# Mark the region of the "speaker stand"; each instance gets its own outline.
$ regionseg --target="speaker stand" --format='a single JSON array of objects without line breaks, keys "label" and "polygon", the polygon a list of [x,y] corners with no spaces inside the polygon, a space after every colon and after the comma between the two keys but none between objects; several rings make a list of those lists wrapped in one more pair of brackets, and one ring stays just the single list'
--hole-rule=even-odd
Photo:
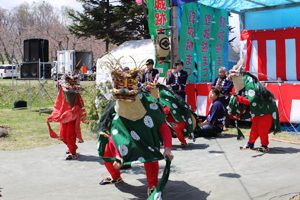
[{"label": "speaker stand", "polygon": [[[45,87],[45,84],[48,82],[43,77],[39,76],[39,78],[38,79],[34,78],[23,78],[19,79],[17,78],[15,79],[16,83],[16,93],[14,90],[14,76],[12,79],[12,86],[13,100],[14,103],[15,99],[15,95],[17,95],[18,91],[18,80],[22,80],[29,81],[29,85],[27,87],[27,82],[25,83],[26,85],[26,91],[28,95],[29,93],[30,105],[29,107],[16,108],[13,108],[13,110],[24,109],[31,109],[32,104],[38,96],[39,98],[39,113],[41,116],[41,113],[50,113],[54,110],[49,110],[43,109],[41,108],[42,100],[42,96],[47,95],[49,99],[53,102],[53,105],[55,103],[47,91]],[[38,80],[39,84],[39,91],[32,100],[31,86],[30,81],[32,80]],[[58,83],[58,78],[57,76],[55,79],[53,77],[53,93],[58,96],[59,86],[57,83],[57,87],[55,86],[55,82]],[[47,63],[49,62],[41,62],[39,61],[39,67],[41,63],[42,64]],[[40,66],[39,68],[39,74],[41,74],[41,68]]]}]

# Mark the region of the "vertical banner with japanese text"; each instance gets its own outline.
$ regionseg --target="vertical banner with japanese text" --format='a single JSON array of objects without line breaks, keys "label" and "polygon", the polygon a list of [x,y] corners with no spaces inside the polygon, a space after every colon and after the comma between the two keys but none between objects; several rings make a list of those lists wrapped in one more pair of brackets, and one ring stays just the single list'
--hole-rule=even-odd
[{"label": "vertical banner with japanese text", "polygon": [[210,67],[210,34],[211,36],[213,13],[214,9],[211,7],[206,6],[201,4],[200,7],[199,27],[197,36],[198,38],[196,41],[197,58],[198,80],[199,84],[201,82],[210,82],[210,76],[211,72]]},{"label": "vertical banner with japanese text", "polygon": [[217,22],[213,24],[213,27],[212,38],[214,38],[211,42],[211,60],[212,66],[211,64],[212,79],[213,81],[216,77],[217,79],[218,69],[223,66],[224,66],[224,46],[226,38],[227,31],[228,17],[228,11],[224,9],[215,9],[215,16],[214,21]]},{"label": "vertical banner with japanese text", "polygon": [[193,71],[195,67],[194,62],[195,45],[194,38],[195,33],[196,29],[197,19],[197,3],[193,2],[191,3],[187,3],[183,5],[183,9],[181,25],[180,37],[179,46],[179,59],[183,61],[184,65],[183,67],[186,72],[187,70],[188,76],[187,83],[193,83],[195,82],[195,78],[193,74]]},{"label": "vertical banner with japanese text", "polygon": [[[151,36],[152,41],[154,41],[154,39],[160,31],[164,31],[165,34],[169,36],[169,31],[167,30],[162,30],[164,29],[168,29],[169,27],[170,22],[169,15],[170,17],[169,5],[169,1],[167,0],[148,0],[148,6],[149,18],[148,20],[149,32]],[[159,69],[161,73],[160,76],[163,77],[167,71],[170,65],[169,56],[167,56],[165,60],[160,60],[155,54],[155,61],[154,59],[155,64],[154,68],[155,68]]]}]

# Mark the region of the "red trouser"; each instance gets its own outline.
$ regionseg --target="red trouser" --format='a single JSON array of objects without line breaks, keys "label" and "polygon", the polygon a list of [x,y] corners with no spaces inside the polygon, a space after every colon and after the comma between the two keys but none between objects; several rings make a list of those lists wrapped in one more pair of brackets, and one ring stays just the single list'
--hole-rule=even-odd
[{"label": "red trouser", "polygon": [[[158,161],[154,161],[156,162],[152,162],[144,163],[145,170],[146,172],[147,180],[149,187],[150,188],[152,188],[154,186],[156,187],[158,183],[158,179],[159,167]],[[115,157],[119,154],[116,149],[115,145],[113,144],[111,136],[110,137],[109,143],[106,146],[105,150],[104,157]],[[104,163],[112,178],[115,179],[119,178],[121,174],[120,171],[120,170],[115,169],[113,166],[113,162],[104,162]]]},{"label": "red trouser", "polygon": [[261,145],[268,146],[269,142],[268,137],[269,131],[271,127],[272,123],[272,115],[270,114],[266,114],[268,115],[259,116],[252,118],[252,124],[249,139],[249,143],[250,143],[254,144],[257,138],[260,137],[261,143]]},{"label": "red trouser", "polygon": [[175,134],[177,138],[178,138],[181,143],[185,144],[187,143],[183,134],[182,131],[186,126],[186,122],[182,121],[184,122],[171,122],[171,123],[168,121],[172,126],[174,130],[178,133],[180,134]]},{"label": "red trouser", "polygon": [[181,143],[185,144],[187,143],[182,132],[182,131],[186,126],[187,125],[186,122],[182,121],[180,122],[176,122],[172,115],[171,116],[170,111],[168,107],[166,105],[164,108],[165,115],[166,114],[168,115],[166,119],[172,126],[173,128],[178,134],[175,134],[177,138],[178,138]]},{"label": "red trouser", "polygon": [[76,120],[73,120],[73,121],[66,123],[61,123],[60,126],[60,136],[62,137],[62,141],[66,144],[69,149],[70,154],[76,154],[76,137],[75,126]]}]

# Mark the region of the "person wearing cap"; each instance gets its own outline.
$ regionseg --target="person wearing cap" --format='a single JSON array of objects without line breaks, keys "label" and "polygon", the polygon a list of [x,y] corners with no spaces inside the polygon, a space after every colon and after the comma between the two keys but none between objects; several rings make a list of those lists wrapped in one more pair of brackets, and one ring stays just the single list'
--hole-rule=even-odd
[{"label": "person wearing cap", "polygon": [[230,97],[233,87],[233,82],[229,80],[226,79],[226,69],[225,67],[221,67],[218,71],[219,71],[218,76],[211,85],[211,88],[214,87],[220,91],[219,101],[222,103],[225,109],[226,118],[226,122],[223,130],[226,131],[227,131],[230,123],[230,119],[228,113],[227,107],[229,103]]},{"label": "person wearing cap", "polygon": [[175,64],[176,69],[168,70],[167,73],[166,83],[167,85],[171,85],[172,90],[177,94],[183,98],[184,101],[185,99],[186,94],[185,91],[186,83],[188,75],[186,71],[183,70],[183,62],[180,60],[178,60]]},{"label": "person wearing cap", "polygon": [[141,76],[140,78],[140,82],[142,83],[153,82],[155,78],[159,73],[160,72],[156,69],[153,69],[154,61],[152,59],[148,59],[146,62],[147,69],[144,72]]}]

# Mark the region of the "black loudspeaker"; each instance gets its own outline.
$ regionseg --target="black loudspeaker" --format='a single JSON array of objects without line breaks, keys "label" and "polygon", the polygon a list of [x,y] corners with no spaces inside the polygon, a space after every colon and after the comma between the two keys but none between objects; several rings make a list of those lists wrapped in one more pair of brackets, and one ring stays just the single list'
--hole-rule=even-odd
[{"label": "black loudspeaker", "polygon": [[25,107],[26,109],[27,105],[27,101],[22,100],[18,100],[14,102],[14,108],[20,108]]},{"label": "black loudspeaker", "polygon": [[51,63],[44,64],[40,64],[40,70],[41,76],[39,73],[39,67],[38,62],[30,63],[22,63],[20,71],[20,77],[24,79],[37,79],[45,77],[43,78],[45,79],[51,79]]},{"label": "black loudspeaker", "polygon": [[24,50],[24,62],[35,62],[39,60],[39,58],[41,62],[48,62],[49,60],[49,44],[48,40],[42,39],[26,39],[28,40],[24,40],[24,46],[23,44]]}]

